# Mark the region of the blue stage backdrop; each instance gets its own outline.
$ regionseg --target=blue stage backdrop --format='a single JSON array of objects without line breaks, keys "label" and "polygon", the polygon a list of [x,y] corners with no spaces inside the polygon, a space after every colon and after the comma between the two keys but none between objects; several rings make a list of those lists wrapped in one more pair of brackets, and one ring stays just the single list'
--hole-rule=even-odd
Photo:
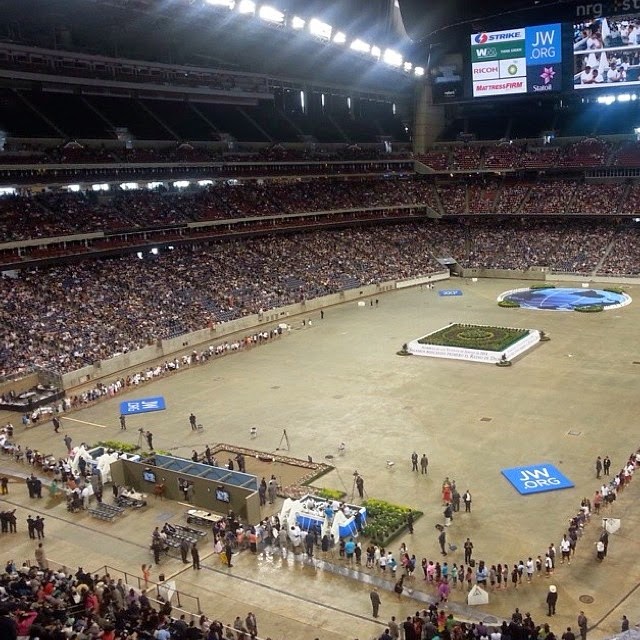
[{"label": "blue stage backdrop", "polygon": [[501,470],[501,472],[519,493],[523,495],[551,491],[573,487],[574,483],[572,482],[553,465],[548,463],[541,463],[537,464],[510,468]]},{"label": "blue stage backdrop", "polygon": [[160,396],[132,400],[122,401],[120,404],[120,411],[121,415],[132,415],[142,413],[165,410],[166,406],[164,397]]}]

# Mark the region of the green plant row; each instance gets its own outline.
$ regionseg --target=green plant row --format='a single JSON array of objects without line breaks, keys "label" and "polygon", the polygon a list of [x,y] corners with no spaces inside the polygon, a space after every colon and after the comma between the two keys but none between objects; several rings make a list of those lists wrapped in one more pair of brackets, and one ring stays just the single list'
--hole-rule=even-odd
[{"label": "green plant row", "polygon": [[363,501],[363,505],[367,510],[367,523],[362,533],[367,537],[375,544],[385,547],[395,538],[403,532],[407,527],[407,516],[411,511],[415,520],[422,516],[422,512],[411,509],[408,507],[396,505],[381,500],[371,499]]},{"label": "green plant row", "polygon": [[318,489],[313,489],[313,493],[317,496],[329,500],[341,500],[345,497],[346,493],[340,490],[325,488]]},{"label": "green plant row", "polygon": [[422,344],[456,347],[470,349],[479,349],[493,351],[503,351],[529,334],[529,329],[524,329],[490,326],[484,326],[464,324],[452,324],[417,341]]},{"label": "green plant row", "polygon": [[619,294],[623,294],[625,293],[624,289],[620,287],[611,286],[609,287],[605,287],[601,290],[605,291]]},{"label": "green plant row", "polygon": [[529,287],[530,289],[535,290],[548,289],[552,289],[556,288],[556,286],[551,284],[541,283],[537,284],[534,284]]},{"label": "green plant row", "polygon": [[575,306],[574,310],[579,312],[588,313],[601,312],[604,310],[604,306],[600,304],[595,304],[591,305],[587,305]]},{"label": "green plant row", "polygon": [[505,308],[520,308],[521,305],[519,303],[512,300],[506,299],[504,299],[498,302],[498,306]]},{"label": "green plant row", "polygon": [[107,449],[111,449],[125,453],[132,453],[138,451],[139,447],[133,444],[121,441],[113,440],[107,440],[103,441],[100,441],[94,446],[99,447],[103,447]]}]

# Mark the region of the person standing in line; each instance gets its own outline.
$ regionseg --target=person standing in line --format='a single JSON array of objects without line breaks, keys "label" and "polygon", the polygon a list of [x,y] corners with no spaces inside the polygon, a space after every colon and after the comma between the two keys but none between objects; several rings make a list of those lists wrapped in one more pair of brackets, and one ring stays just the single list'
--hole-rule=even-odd
[{"label": "person standing in line", "polygon": [[425,452],[423,455],[420,460],[421,474],[426,475],[428,475],[428,458]]},{"label": "person standing in line", "polygon": [[587,636],[588,620],[584,612],[585,611],[580,611],[578,616],[577,621],[578,626],[581,640],[586,640]]},{"label": "person standing in line", "polygon": [[418,455],[415,451],[411,454],[412,470],[413,471],[418,472]]},{"label": "person standing in line", "polygon": [[45,539],[44,530],[44,519],[40,516],[36,516],[36,518],[33,525],[38,539]]},{"label": "person standing in line", "polygon": [[444,521],[444,526],[447,527],[451,525],[453,512],[452,506],[448,502],[443,513]]},{"label": "person standing in line", "polygon": [[370,598],[372,606],[373,618],[377,618],[379,614],[379,610],[381,603],[380,596],[376,587],[374,587],[370,594]]},{"label": "person standing in line", "polygon": [[611,461],[608,455],[607,454],[603,460],[603,471],[605,476],[609,476],[610,475],[610,471]]},{"label": "person standing in line", "polygon": [[251,637],[255,637],[258,635],[257,622],[256,615],[249,611],[245,619],[245,625]]},{"label": "person standing in line", "polygon": [[446,556],[447,554],[445,546],[446,542],[446,533],[444,528],[441,528],[438,538],[438,542],[441,549],[441,555]]},{"label": "person standing in line", "polygon": [[9,493],[8,490],[8,485],[9,481],[8,477],[4,476],[0,479],[0,494],[2,495],[6,495]]},{"label": "person standing in line", "polygon": [[621,632],[624,632],[629,630],[629,621],[626,615],[622,615],[621,628]]},{"label": "person standing in line", "polygon": [[463,493],[462,499],[465,505],[465,512],[470,513],[471,511],[472,497],[469,490],[467,489],[464,494]]},{"label": "person standing in line", "polygon": [[556,614],[556,606],[558,597],[556,585],[550,585],[547,593],[546,602],[548,606],[548,612],[547,616],[551,616]]},{"label": "person standing in line", "polygon": [[390,637],[391,636],[392,640],[399,640],[400,636],[400,628],[396,620],[395,616],[392,616],[390,620],[387,625],[389,632]]},{"label": "person standing in line", "polygon": [[464,550],[464,563],[469,565],[472,558],[472,554],[474,545],[468,536],[463,546]]},{"label": "person standing in line", "polygon": [[201,569],[200,562],[200,557],[199,552],[197,548],[196,543],[193,543],[191,547],[192,564],[192,568],[199,570]]},{"label": "person standing in line", "polygon": [[227,565],[229,568],[233,567],[232,562],[233,549],[229,540],[227,540],[225,544],[225,549],[224,547],[226,562],[227,560]]},{"label": "person standing in line", "polygon": [[561,639],[562,640],[576,640],[575,634],[572,631],[571,627],[567,627],[566,631],[562,634]]},{"label": "person standing in line", "polygon": [[598,480],[601,476],[601,474],[603,469],[603,465],[602,460],[600,456],[597,456],[595,467],[596,471],[596,477]]},{"label": "person standing in line", "polygon": [[193,412],[192,412],[189,417],[189,421],[191,428],[192,432],[197,430],[197,424],[196,417]]},{"label": "person standing in line", "polygon": [[119,418],[120,426],[120,430],[125,431],[126,429],[126,416],[123,414],[121,414]]}]

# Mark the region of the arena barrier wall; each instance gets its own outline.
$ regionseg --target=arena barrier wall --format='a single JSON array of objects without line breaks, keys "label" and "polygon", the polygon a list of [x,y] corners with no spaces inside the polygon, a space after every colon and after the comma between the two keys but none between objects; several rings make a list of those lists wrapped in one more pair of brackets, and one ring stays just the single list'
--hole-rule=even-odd
[{"label": "arena barrier wall", "polygon": [[234,334],[246,331],[257,331],[279,322],[287,322],[292,319],[328,307],[374,296],[399,288],[444,280],[450,277],[449,270],[434,274],[405,281],[392,281],[356,288],[267,311],[261,314],[255,314],[169,339],[161,340],[146,347],[110,358],[62,375],[62,387],[67,390],[104,378],[113,379],[122,371],[135,367],[143,368],[153,360],[173,358],[178,354],[200,346],[218,343]]}]

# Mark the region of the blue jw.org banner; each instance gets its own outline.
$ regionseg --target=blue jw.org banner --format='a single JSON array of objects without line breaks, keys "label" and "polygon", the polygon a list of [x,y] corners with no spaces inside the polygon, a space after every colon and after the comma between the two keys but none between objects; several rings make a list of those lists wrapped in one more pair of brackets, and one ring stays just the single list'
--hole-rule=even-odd
[{"label": "blue jw.org banner", "polygon": [[511,468],[500,471],[519,493],[523,495],[551,491],[573,487],[574,483],[565,476],[553,465],[546,463]]},{"label": "blue jw.org banner", "polygon": [[160,397],[154,397],[139,399],[124,401],[120,403],[120,411],[121,415],[129,415],[157,411],[164,410],[166,406],[164,397],[158,396]]},{"label": "blue jw.org banner", "polygon": [[456,289],[442,289],[438,291],[439,296],[462,296],[463,294],[462,290]]}]

